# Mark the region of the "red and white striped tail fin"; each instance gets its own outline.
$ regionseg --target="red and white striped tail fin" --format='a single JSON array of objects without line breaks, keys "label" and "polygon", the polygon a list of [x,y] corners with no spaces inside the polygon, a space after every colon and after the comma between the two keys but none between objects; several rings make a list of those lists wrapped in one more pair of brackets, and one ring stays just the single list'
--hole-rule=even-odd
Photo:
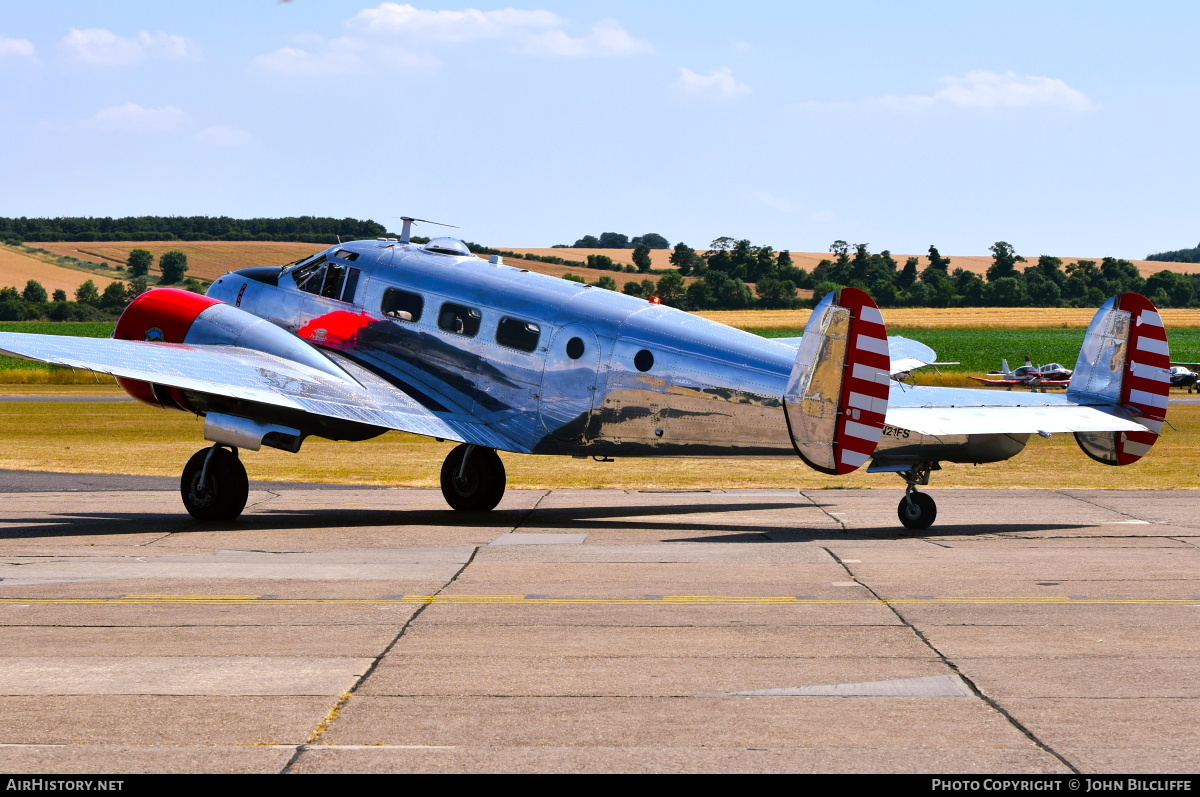
[{"label": "red and white striped tail fin", "polygon": [[1077,441],[1084,452],[1098,461],[1112,465],[1126,465],[1137,461],[1147,454],[1159,436],[1167,413],[1170,356],[1166,332],[1161,316],[1148,298],[1136,293],[1126,293],[1112,298],[1100,308],[1089,327],[1080,356],[1068,388],[1068,397],[1090,402],[1100,399],[1119,405],[1146,431],[1076,433]]},{"label": "red and white striped tail fin", "polygon": [[853,288],[844,288],[825,297],[814,310],[801,342],[784,398],[785,413],[795,450],[804,462],[820,472],[840,475],[850,473],[868,462],[878,443],[884,427],[890,384],[890,356],[885,324],[876,304],[866,292]]}]

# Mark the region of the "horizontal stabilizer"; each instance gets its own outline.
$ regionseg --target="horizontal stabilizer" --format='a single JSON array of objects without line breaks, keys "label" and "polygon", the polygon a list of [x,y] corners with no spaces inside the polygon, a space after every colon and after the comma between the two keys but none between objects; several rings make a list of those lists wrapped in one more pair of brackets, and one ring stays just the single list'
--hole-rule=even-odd
[{"label": "horizontal stabilizer", "polygon": [[887,416],[887,424],[925,435],[938,436],[985,434],[1018,434],[1088,432],[1145,432],[1145,427],[1135,421],[1102,411],[1093,407],[1065,404],[1059,405],[995,407],[890,407]]}]

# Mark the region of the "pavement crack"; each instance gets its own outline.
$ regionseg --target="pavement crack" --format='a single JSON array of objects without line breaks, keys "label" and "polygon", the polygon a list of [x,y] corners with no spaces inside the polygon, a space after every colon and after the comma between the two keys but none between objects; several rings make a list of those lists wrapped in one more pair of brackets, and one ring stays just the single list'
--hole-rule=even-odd
[{"label": "pavement crack", "polygon": [[841,518],[837,517],[828,511],[825,507],[804,491],[800,491],[800,494],[812,503],[812,505],[819,509],[831,520],[838,524],[842,531],[847,531],[849,530],[845,523]]},{"label": "pavement crack", "polygon": [[297,745],[294,753],[282,769],[280,774],[290,774],[304,753],[319,741],[351,699],[376,670],[385,657],[391,652],[418,618],[433,601],[433,598],[441,594],[454,583],[473,562],[481,547],[475,545],[470,556],[442,587],[430,595],[428,599],[418,607],[402,626],[398,632],[379,654],[372,661],[364,673],[357,678],[350,689],[340,695],[338,701],[322,719],[303,743]]},{"label": "pavement crack", "polygon": [[548,497],[552,490],[545,490],[532,507],[529,508],[520,518],[515,525],[511,528],[509,533],[514,533],[523,526],[528,519],[536,510],[540,508],[541,503]]},{"label": "pavement crack", "polygon": [[912,631],[917,638],[952,672],[960,678],[974,694],[1005,719],[1019,732],[1031,741],[1040,749],[1056,758],[1074,774],[1082,774],[1081,770],[1041,739],[1030,729],[997,702],[982,691],[974,681],[959,668],[957,664],[933,644],[924,633],[901,612],[898,607],[885,599],[875,590],[856,576],[851,568],[835,553],[827,547],[823,546],[826,553],[842,566],[846,573],[891,611],[904,626]]},{"label": "pavement crack", "polygon": [[[1053,491],[1057,494],[1089,505],[1107,511],[1112,512],[1130,519],[1144,521],[1146,519],[1124,511],[1105,506],[1089,499],[1060,489]],[[1145,521],[1147,522],[1153,524],[1153,521]]]},{"label": "pavement crack", "polygon": [[266,496],[258,500],[248,504],[245,509],[252,509],[261,505],[275,500],[281,498],[281,494],[277,491],[265,489]]}]

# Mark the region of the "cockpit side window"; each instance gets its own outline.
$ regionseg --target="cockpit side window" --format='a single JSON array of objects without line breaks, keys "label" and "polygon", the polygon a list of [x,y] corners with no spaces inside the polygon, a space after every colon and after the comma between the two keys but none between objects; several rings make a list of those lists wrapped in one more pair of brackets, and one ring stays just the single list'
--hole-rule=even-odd
[{"label": "cockpit side window", "polygon": [[326,267],[325,276],[320,293],[324,298],[340,299],[345,282],[347,267],[341,264],[333,262],[329,262]]},{"label": "cockpit side window", "polygon": [[475,336],[478,332],[482,319],[480,310],[446,302],[441,308],[438,318],[438,327],[445,331],[470,337]]},{"label": "cockpit side window", "polygon": [[423,310],[423,297],[418,294],[394,288],[390,288],[385,291],[380,311],[387,317],[403,321],[416,322],[420,320]]},{"label": "cockpit side window", "polygon": [[322,268],[326,262],[326,257],[322,255],[311,261],[295,268],[291,273],[294,281],[298,288],[303,291],[316,294],[320,293],[323,285],[324,274]]},{"label": "cockpit side window", "polygon": [[327,298],[348,302],[353,302],[360,270],[329,260],[323,255],[310,262],[300,265],[290,272],[299,290]]},{"label": "cockpit side window", "polygon": [[536,350],[540,336],[540,327],[536,323],[508,317],[501,319],[497,327],[496,342],[506,347],[528,352]]}]

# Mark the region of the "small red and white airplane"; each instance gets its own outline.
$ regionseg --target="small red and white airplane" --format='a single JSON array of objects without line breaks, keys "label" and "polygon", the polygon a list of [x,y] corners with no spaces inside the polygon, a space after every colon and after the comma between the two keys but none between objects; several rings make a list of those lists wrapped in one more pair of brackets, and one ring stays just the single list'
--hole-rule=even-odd
[{"label": "small red and white airplane", "polygon": [[[296,453],[309,435],[356,442],[396,429],[455,443],[441,467],[442,492],[452,509],[488,512],[501,501],[507,480],[499,452],[582,457],[795,457],[820,472],[838,476],[859,469],[898,474],[908,486],[896,512],[904,527],[923,530],[934,522],[937,505],[919,489],[943,463],[993,463],[1018,455],[1032,434],[1072,433],[1086,455],[1108,465],[1129,465],[1144,456],[1158,437],[1166,414],[1170,359],[1163,321],[1148,298],[1130,292],[1107,300],[1093,319],[1065,395],[907,385],[892,377],[934,360],[931,348],[888,337],[880,309],[864,291],[849,287],[830,293],[815,307],[801,339],[770,340],[662,305],[478,258],[459,239],[436,238],[423,245],[410,242],[407,218],[401,238],[348,242],[287,266],[248,268],[226,274],[204,296],[166,287],[149,291],[128,305],[111,340],[0,332],[0,352],[115,376],[130,394],[148,405],[204,417],[204,437],[214,445],[197,452],[182,470],[181,493],[187,511],[201,520],[233,520],[247,504],[249,478],[237,452],[268,446]],[[406,462],[378,462],[380,469],[406,468]]]},{"label": "small red and white airplane", "polygon": [[991,378],[968,376],[972,380],[990,385],[1005,386],[1010,390],[1015,386],[1029,386],[1035,393],[1040,389],[1043,393],[1047,387],[1065,387],[1069,384],[1073,371],[1056,362],[1040,366],[1034,365],[1028,355],[1024,364],[1010,371],[1006,359],[1002,359],[1002,370],[989,372],[987,377],[999,377]]}]

